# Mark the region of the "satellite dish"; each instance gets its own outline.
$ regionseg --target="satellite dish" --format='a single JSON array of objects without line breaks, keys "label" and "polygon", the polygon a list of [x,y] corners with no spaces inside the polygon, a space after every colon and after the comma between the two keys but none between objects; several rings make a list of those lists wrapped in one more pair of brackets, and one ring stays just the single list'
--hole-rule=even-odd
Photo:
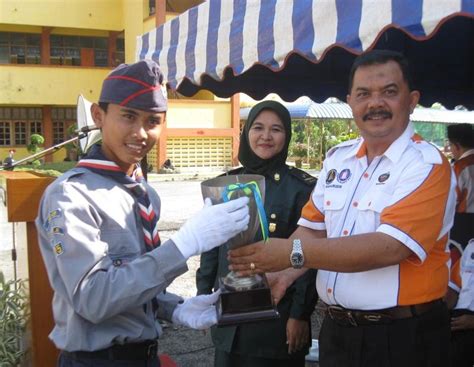
[{"label": "satellite dish", "polygon": [[79,142],[82,152],[86,153],[91,146],[102,139],[100,131],[95,124],[92,118],[91,111],[91,107],[92,103],[86,99],[80,94],[77,101],[77,121],[79,137]]}]

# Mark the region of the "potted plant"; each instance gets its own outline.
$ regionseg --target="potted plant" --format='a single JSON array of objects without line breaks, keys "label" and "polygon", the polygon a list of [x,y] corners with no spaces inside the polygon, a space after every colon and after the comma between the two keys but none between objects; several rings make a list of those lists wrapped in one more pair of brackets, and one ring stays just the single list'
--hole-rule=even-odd
[{"label": "potted plant", "polygon": [[24,343],[27,326],[28,316],[29,316],[26,289],[26,282],[23,280],[11,280],[7,281],[4,276],[3,272],[0,271],[0,357],[1,365],[14,366],[18,366],[22,361],[26,354],[26,349]]},{"label": "potted plant", "polygon": [[[42,149],[41,145],[45,144],[44,143],[44,138],[42,135],[38,134],[32,134],[30,137],[30,144],[27,145],[27,149],[29,153],[34,154],[39,153]],[[35,167],[36,167],[42,164],[41,163],[39,159],[34,160],[30,163]]]},{"label": "potted plant", "polygon": [[295,143],[292,148],[292,152],[291,155],[296,158],[295,159],[295,165],[298,169],[302,167],[302,160],[307,156],[308,150],[307,145],[303,143]]}]

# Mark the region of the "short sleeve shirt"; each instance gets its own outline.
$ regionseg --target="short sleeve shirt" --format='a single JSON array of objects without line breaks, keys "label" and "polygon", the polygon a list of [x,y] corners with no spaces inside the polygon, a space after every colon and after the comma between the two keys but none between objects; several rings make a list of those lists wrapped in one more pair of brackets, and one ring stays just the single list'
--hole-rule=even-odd
[{"label": "short sleeve shirt", "polygon": [[317,291],[322,300],[328,304],[337,304],[347,308],[364,310],[388,308],[393,306],[418,304],[442,297],[446,291],[449,273],[447,262],[449,255],[447,248],[448,232],[452,225],[455,207],[454,176],[447,160],[437,149],[414,134],[413,127],[409,124],[403,134],[380,156],[374,158],[371,163],[367,165],[366,148],[363,138],[343,143],[329,151],[316,187],[302,212],[298,225],[318,230],[326,230],[328,239],[367,233],[380,232],[395,238],[414,253],[399,264],[363,272],[347,273],[319,270],[317,277]]},{"label": "short sleeve shirt", "polygon": [[468,309],[474,312],[474,239],[469,242],[469,243],[463,252],[462,257],[457,260],[452,269],[450,287],[459,293],[458,301],[454,309]]},{"label": "short sleeve shirt", "polygon": [[457,180],[457,184],[456,189],[458,197],[457,202],[456,211],[463,213],[474,213],[474,148],[465,152],[458,161],[454,163],[453,167]]}]

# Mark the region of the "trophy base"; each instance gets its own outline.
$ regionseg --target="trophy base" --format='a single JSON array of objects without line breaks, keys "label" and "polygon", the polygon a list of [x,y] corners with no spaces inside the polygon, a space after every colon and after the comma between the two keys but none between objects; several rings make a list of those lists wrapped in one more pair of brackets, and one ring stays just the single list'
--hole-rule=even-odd
[{"label": "trophy base", "polygon": [[227,288],[224,282],[224,278],[219,279],[219,284],[221,291],[216,307],[217,317],[217,327],[227,326],[273,319],[279,318],[280,316],[276,308],[273,304],[270,290],[265,276],[261,276],[261,280],[259,285],[255,285],[251,288],[244,290],[234,290]]}]

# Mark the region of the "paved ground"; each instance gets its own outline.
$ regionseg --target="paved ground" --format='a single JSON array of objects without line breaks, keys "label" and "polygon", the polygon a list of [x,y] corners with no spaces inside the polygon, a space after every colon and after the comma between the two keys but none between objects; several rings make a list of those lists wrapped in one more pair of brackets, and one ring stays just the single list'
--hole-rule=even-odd
[{"label": "paved ground", "polygon": [[[163,240],[169,238],[186,220],[199,211],[202,206],[202,199],[200,189],[200,180],[215,176],[219,173],[212,173],[206,173],[182,175],[156,175],[150,176],[149,180],[161,196],[162,203],[160,225],[160,233]],[[164,323],[164,334],[160,342],[160,353],[168,354],[179,366],[187,367],[212,366],[214,350],[209,332],[192,330],[184,327],[176,327]],[[12,224],[6,222],[5,211],[3,205],[0,209],[0,269],[9,277],[13,277],[13,264],[11,260],[12,235]],[[189,271],[174,281],[167,290],[185,297],[192,297],[196,294],[195,279],[195,272],[199,265],[199,257],[194,257],[188,260]],[[319,331],[319,319],[315,311],[312,318],[313,328],[313,338],[317,338]],[[22,240],[22,225],[16,225],[17,246]],[[20,256],[26,256],[20,252]]]}]

